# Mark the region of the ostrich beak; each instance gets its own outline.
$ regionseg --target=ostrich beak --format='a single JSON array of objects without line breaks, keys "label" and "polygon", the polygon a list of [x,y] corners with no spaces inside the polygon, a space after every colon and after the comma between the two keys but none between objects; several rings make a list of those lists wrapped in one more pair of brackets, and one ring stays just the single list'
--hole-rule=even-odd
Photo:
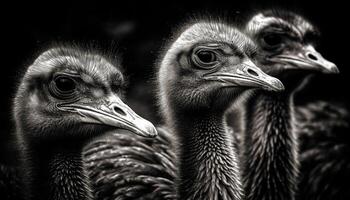
[{"label": "ostrich beak", "polygon": [[267,90],[279,92],[284,90],[284,85],[278,79],[268,75],[261,70],[251,61],[247,59],[240,64],[230,68],[224,72],[220,71],[208,74],[203,77],[207,80],[218,81],[223,83],[226,87],[245,86],[245,87],[260,88]]},{"label": "ostrich beak", "polygon": [[295,53],[291,52],[278,55],[270,59],[272,60],[272,61],[285,63],[288,64],[289,68],[292,69],[302,69],[314,71],[319,71],[323,73],[334,74],[340,73],[336,65],[322,57],[322,55],[315,50],[313,46],[309,45],[302,48],[301,51],[297,51],[297,53]]},{"label": "ostrich beak", "polygon": [[73,112],[79,114],[82,122],[87,123],[100,124],[114,127],[128,130],[138,135],[145,137],[153,137],[157,136],[157,131],[152,123],[142,118],[138,115],[129,107],[118,97],[114,95],[111,95],[101,104],[92,103],[91,105],[84,103],[85,104],[71,103],[57,105],[59,109],[64,111]]}]

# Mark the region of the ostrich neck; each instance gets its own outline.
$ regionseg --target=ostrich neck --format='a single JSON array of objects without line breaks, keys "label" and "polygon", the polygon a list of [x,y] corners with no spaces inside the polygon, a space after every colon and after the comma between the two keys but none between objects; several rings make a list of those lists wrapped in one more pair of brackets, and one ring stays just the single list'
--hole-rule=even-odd
[{"label": "ostrich neck", "polygon": [[29,196],[31,199],[54,200],[62,199],[69,200],[78,199],[87,200],[92,199],[92,194],[89,185],[87,176],[84,170],[81,152],[84,145],[84,142],[77,140],[61,141],[57,140],[53,141],[46,141],[45,140],[28,144],[27,149],[24,155],[25,157],[25,166],[29,170],[26,175],[29,192]]},{"label": "ostrich neck", "polygon": [[246,111],[247,122],[243,141],[245,162],[244,163],[244,171],[245,191],[249,200],[257,199],[262,200],[268,199],[271,200],[293,200],[295,191],[299,164],[297,158],[298,149],[295,132],[293,130],[293,97],[292,93],[273,93],[262,91],[258,95],[251,98]]},{"label": "ostrich neck", "polygon": [[202,112],[194,113],[179,116],[181,120],[181,124],[175,125],[179,137],[180,147],[180,170],[179,199],[242,199],[242,194],[241,179],[237,163],[237,154],[230,141],[232,140],[230,136],[226,131],[226,126],[223,114],[208,113]]}]

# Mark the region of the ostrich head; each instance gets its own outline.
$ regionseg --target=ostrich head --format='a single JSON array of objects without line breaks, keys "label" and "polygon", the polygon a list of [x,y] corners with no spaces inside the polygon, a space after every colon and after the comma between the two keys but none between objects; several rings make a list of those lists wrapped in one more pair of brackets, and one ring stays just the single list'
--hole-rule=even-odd
[{"label": "ostrich head", "polygon": [[118,128],[129,130],[139,135],[152,137],[156,135],[155,127],[148,121],[138,116],[135,112],[122,102],[121,98],[125,82],[119,64],[115,66],[109,61],[95,53],[71,48],[55,48],[42,53],[26,71],[17,92],[14,102],[14,117],[18,128],[25,131],[24,139],[32,138],[36,139],[41,138],[60,138],[75,137],[80,138],[89,137],[100,131]]},{"label": "ostrich head", "polygon": [[[252,17],[245,27],[245,32],[259,45],[259,61],[263,66],[261,69],[265,72],[281,79],[283,83],[288,85],[288,82],[300,78],[302,81],[306,76],[312,72],[333,73],[339,73],[338,69],[335,64],[324,59],[321,54],[316,51],[314,46],[319,33],[317,29],[310,23],[300,16],[290,12],[278,11],[264,11],[266,12],[259,13]],[[290,71],[287,73],[283,73],[286,71]],[[298,76],[293,76],[294,74]]]},{"label": "ostrich head", "polygon": [[256,49],[254,44],[250,39],[233,27],[221,23],[204,22],[194,24],[186,29],[167,50],[161,62],[158,76],[161,105],[167,117],[171,111],[167,107],[176,107],[176,110],[182,110],[209,109],[213,108],[216,110],[225,109],[229,106],[233,99],[239,95],[242,89],[253,88],[263,88],[268,90],[279,91],[284,89],[282,83],[277,79],[265,74],[253,63],[251,59],[256,53]]}]

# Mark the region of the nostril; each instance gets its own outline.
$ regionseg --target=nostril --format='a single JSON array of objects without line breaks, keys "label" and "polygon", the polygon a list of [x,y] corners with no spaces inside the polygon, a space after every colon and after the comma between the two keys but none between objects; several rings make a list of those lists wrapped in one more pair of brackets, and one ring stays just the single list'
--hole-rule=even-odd
[{"label": "nostril", "polygon": [[316,61],[317,59],[317,57],[312,54],[308,54],[308,57],[311,59]]},{"label": "nostril", "polygon": [[121,115],[126,116],[126,114],[123,110],[116,106],[113,107],[114,112]]},{"label": "nostril", "polygon": [[248,69],[247,71],[250,75],[257,76],[258,76],[258,73],[251,69]]}]

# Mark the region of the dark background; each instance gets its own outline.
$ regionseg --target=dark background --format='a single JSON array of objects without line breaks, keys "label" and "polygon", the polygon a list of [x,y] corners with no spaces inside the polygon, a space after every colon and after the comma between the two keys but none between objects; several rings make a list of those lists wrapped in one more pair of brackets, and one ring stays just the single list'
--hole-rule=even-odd
[{"label": "dark background", "polygon": [[331,76],[317,76],[303,94],[303,101],[309,100],[324,99],[339,102],[349,106],[349,99],[347,95],[349,90],[350,74],[347,63],[350,58],[348,47],[349,6],[345,2],[329,1],[325,2],[317,1],[247,1],[237,0],[233,1],[193,2],[165,1],[146,4],[130,1],[108,3],[104,2],[47,2],[43,4],[24,4],[19,2],[12,5],[2,6],[2,15],[1,32],[3,33],[1,70],[3,71],[0,78],[2,94],[0,112],[1,118],[0,141],[2,146],[11,145],[8,141],[12,126],[10,110],[11,106],[11,99],[15,91],[17,79],[21,70],[26,66],[30,65],[37,56],[55,42],[71,42],[83,44],[90,42],[97,44],[102,47],[117,49],[123,60],[123,64],[130,81],[127,94],[128,103],[138,114],[158,124],[159,118],[156,114],[156,108],[151,84],[153,75],[154,63],[162,47],[173,30],[192,16],[205,15],[212,13],[223,15],[233,19],[243,17],[249,13],[258,11],[262,9],[279,7],[296,11],[302,14],[319,28],[322,34],[322,38],[319,44],[318,49],[325,58],[335,63],[339,68],[342,74]]}]

